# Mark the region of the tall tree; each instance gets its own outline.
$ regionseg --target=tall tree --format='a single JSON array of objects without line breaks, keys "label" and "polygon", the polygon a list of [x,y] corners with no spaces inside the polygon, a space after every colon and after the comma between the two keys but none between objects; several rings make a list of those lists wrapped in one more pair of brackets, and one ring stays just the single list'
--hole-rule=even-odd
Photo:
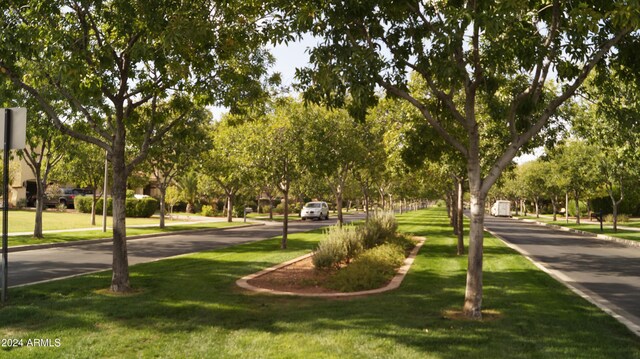
[{"label": "tall tree", "polygon": [[203,164],[203,169],[218,185],[224,192],[226,196],[227,221],[232,223],[233,217],[233,210],[235,197],[242,188],[249,185],[254,175],[254,169],[250,164],[250,154],[248,150],[249,134],[247,124],[235,124],[232,117],[228,116],[214,126],[210,133],[210,141],[212,145],[204,159]]},{"label": "tall tree", "polygon": [[92,192],[91,225],[96,225],[96,208],[97,202],[100,197],[106,198],[104,191],[104,184],[105,176],[104,172],[105,160],[105,152],[100,148],[92,144],[76,140],[70,141],[66,141],[71,143],[66,152],[61,164],[54,173],[56,179],[63,182],[75,184],[82,187],[90,188]]},{"label": "tall tree", "polygon": [[[88,1],[60,0],[44,2],[37,0],[11,0],[6,2],[1,16],[3,40],[0,44],[0,52],[7,55],[0,58],[0,73],[36,99],[55,125],[64,133],[93,144],[107,151],[112,168],[113,226],[113,270],[111,290],[119,293],[130,290],[126,241],[125,204],[127,178],[144,159],[150,146],[164,136],[177,123],[184,119],[183,113],[165,122],[140,115],[141,107],[154,99],[185,98],[182,108],[185,114],[190,108],[188,93],[199,93],[198,99],[233,106],[241,102],[243,94],[254,95],[261,87],[258,80],[263,73],[268,57],[260,48],[263,38],[261,31],[266,25],[260,19],[264,11],[263,4],[245,2],[232,4],[209,1],[133,1],[92,0]],[[61,112],[43,95],[49,91],[67,100],[68,110]],[[69,113],[79,113],[82,130],[72,128],[66,119]],[[141,143],[133,145],[129,133],[142,132]],[[242,90],[234,91],[235,82],[242,82]]]},{"label": "tall tree", "polygon": [[311,150],[304,146],[304,127],[316,118],[322,114],[313,110],[318,108],[305,108],[303,104],[291,99],[283,99],[275,105],[274,110],[264,121],[255,121],[251,124],[251,138],[250,142],[252,164],[257,169],[259,178],[264,178],[276,186],[282,195],[284,206],[284,217],[282,230],[281,249],[287,248],[290,191],[294,182],[300,179],[304,170],[302,156],[304,150]]},{"label": "tall tree", "polygon": [[50,175],[63,158],[68,147],[68,142],[60,131],[50,125],[50,120],[47,114],[39,108],[36,102],[28,98],[24,90],[12,94],[15,98],[9,99],[5,96],[9,94],[8,86],[4,86],[3,107],[17,107],[26,105],[29,119],[27,123],[26,148],[18,151],[18,156],[24,160],[35,176],[36,184],[36,206],[33,238],[43,238],[43,224],[42,219],[47,187]]},{"label": "tall tree", "polygon": [[[550,155],[558,164],[557,168],[560,174],[564,179],[565,190],[572,194],[574,200],[576,215],[576,223],[580,224],[581,209],[580,208],[580,200],[584,198],[584,194],[595,190],[602,181],[601,174],[597,166],[596,156],[598,155],[595,148],[582,140],[570,140],[555,149]],[[568,202],[566,206],[568,212]]]},{"label": "tall tree", "polygon": [[309,116],[310,122],[303,128],[307,130],[304,136],[305,142],[305,148],[302,152],[305,158],[306,167],[316,179],[322,178],[326,181],[334,196],[336,203],[336,208],[339,226],[343,225],[343,199],[348,177],[355,166],[362,161],[365,154],[366,145],[361,140],[359,127],[355,120],[346,111],[337,109],[331,110],[324,109],[316,105],[308,105],[307,111],[317,114],[313,117]]},{"label": "tall tree", "polygon": [[581,102],[583,109],[573,119],[573,127],[578,136],[582,137],[595,149],[598,167],[604,186],[612,204],[613,218],[613,229],[617,232],[618,214],[618,209],[625,197],[625,193],[635,184],[640,163],[640,158],[637,149],[640,144],[640,132],[637,128],[640,109],[638,102],[640,91],[637,74],[629,75],[630,69],[616,62],[615,70],[603,68],[590,78],[582,92],[585,99]]},{"label": "tall tree", "polygon": [[[298,72],[299,77],[306,85],[306,98],[341,106],[348,92],[353,98],[353,113],[362,115],[364,106],[375,101],[375,88],[380,85],[387,93],[410,103],[418,109],[427,123],[465,158],[471,198],[471,225],[464,313],[473,318],[481,318],[482,298],[483,228],[486,194],[517,153],[547,126],[556,109],[573,95],[596,64],[602,60],[623,37],[638,27],[638,4],[620,1],[594,3],[589,1],[563,2],[559,0],[526,2],[515,0],[497,2],[461,1],[402,2],[338,0],[308,3],[304,6],[283,4],[291,25],[325,39],[310,52],[314,67]],[[427,84],[427,92],[413,93],[408,86],[407,70],[418,74]],[[544,88],[552,79],[552,68],[557,74],[556,79],[562,86],[551,94]],[[428,104],[434,101],[440,103],[448,116],[437,116]],[[482,149],[488,141],[496,150],[489,154]],[[479,104],[483,102],[488,104],[484,110]],[[482,171],[484,161],[488,170]]]},{"label": "tall tree", "polygon": [[[148,161],[156,181],[157,186],[160,193],[160,220],[159,227],[164,229],[166,208],[165,199],[167,188],[171,185],[178,174],[186,172],[194,166],[194,162],[198,161],[206,151],[208,145],[207,136],[207,126],[212,115],[204,109],[200,108],[191,112],[182,123],[176,125],[174,129],[166,135],[150,149]],[[170,103],[165,104],[153,104],[157,109],[150,109],[150,115],[167,116],[172,116],[172,111]],[[188,205],[194,206],[191,197]],[[158,106],[166,108],[158,110]]]}]

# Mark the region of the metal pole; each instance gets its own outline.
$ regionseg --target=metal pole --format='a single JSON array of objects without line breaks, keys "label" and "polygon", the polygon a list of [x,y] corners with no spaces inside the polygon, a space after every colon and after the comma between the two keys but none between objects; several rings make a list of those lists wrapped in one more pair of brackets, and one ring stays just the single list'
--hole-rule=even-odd
[{"label": "metal pole", "polygon": [[4,303],[7,301],[8,275],[8,230],[9,182],[9,153],[11,146],[10,142],[11,134],[11,109],[5,109],[4,137],[3,168],[3,178],[4,182],[3,191],[3,215],[2,222],[3,226],[2,237],[2,289],[1,302]]},{"label": "metal pole", "polygon": [[103,232],[106,232],[107,224],[107,195],[108,173],[108,153],[105,149],[105,155],[104,176],[103,197],[103,220],[102,222],[103,226]]}]

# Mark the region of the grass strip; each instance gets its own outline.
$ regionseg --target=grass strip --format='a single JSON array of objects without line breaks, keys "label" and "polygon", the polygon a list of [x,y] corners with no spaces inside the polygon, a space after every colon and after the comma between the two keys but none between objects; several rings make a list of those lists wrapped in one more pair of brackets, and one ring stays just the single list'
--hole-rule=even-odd
[{"label": "grass strip", "polygon": [[248,293],[234,286],[235,279],[311,251],[322,235],[320,230],[290,235],[288,250],[278,250],[279,238],[138,265],[131,267],[131,283],[138,291],[130,295],[111,295],[104,291],[110,280],[110,271],[46,284],[14,289],[10,293],[10,304],[0,310],[1,337],[22,340],[37,338],[60,340],[60,347],[3,347],[0,356],[15,358],[120,357],[205,357],[286,358],[332,357],[371,358],[640,358],[640,341],[622,325],[583,299],[578,297],[498,240],[489,236],[485,238],[484,306],[486,319],[482,321],[460,320],[456,314],[462,306],[466,273],[466,256],[456,256],[455,240],[443,209],[428,209],[399,216],[400,230],[429,238],[399,290],[374,296],[340,300],[273,296]]},{"label": "grass strip", "polygon": [[[105,233],[100,230],[90,230],[78,232],[45,233],[43,239],[38,239],[31,236],[10,236],[8,239],[9,247],[21,245],[47,244],[52,243],[69,242],[96,239],[112,238],[112,230],[108,229]],[[189,230],[199,230],[232,227],[247,224],[242,222],[200,222],[200,223],[176,225],[170,225],[161,230],[159,227],[127,228],[127,236],[167,233]]]},{"label": "grass strip", "polygon": [[[528,216],[524,217],[518,217],[537,221],[583,231],[595,234],[602,234],[613,237],[636,241],[640,241],[640,231],[618,229],[617,232],[612,229],[613,228],[606,223],[603,227],[603,231],[601,231],[599,222],[592,222],[585,220],[579,225],[575,223],[575,220],[568,223],[564,220],[553,221],[552,218],[543,217],[537,218],[534,216]],[[619,226],[625,226],[625,224],[619,224]]]}]

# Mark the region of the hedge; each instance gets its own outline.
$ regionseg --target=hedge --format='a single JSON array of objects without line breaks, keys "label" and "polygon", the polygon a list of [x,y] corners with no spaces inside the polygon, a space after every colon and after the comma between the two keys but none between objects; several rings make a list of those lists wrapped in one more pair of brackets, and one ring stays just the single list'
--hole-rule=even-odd
[{"label": "hedge", "polygon": [[[155,199],[151,197],[139,199],[133,198],[127,198],[125,203],[126,209],[126,216],[134,218],[147,218],[152,216],[159,207],[159,202]],[[91,211],[92,196],[76,196],[74,202],[75,208],[82,213],[90,213]],[[97,201],[96,208],[96,214],[102,215],[103,203],[103,199],[101,198]],[[107,204],[107,215],[112,215],[112,199],[108,197]]]}]

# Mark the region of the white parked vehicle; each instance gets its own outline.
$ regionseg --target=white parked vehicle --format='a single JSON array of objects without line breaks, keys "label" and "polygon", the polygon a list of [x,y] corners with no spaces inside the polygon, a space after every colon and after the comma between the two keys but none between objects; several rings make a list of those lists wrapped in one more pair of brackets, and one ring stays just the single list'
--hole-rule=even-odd
[{"label": "white parked vehicle", "polygon": [[491,214],[492,216],[501,217],[511,217],[510,202],[511,201],[503,200],[497,200],[493,205],[491,209]]},{"label": "white parked vehicle", "polygon": [[306,220],[307,218],[311,219],[312,218],[316,218],[320,220],[329,218],[329,210],[328,206],[326,202],[310,202],[305,204],[301,211],[300,216],[302,220]]}]

